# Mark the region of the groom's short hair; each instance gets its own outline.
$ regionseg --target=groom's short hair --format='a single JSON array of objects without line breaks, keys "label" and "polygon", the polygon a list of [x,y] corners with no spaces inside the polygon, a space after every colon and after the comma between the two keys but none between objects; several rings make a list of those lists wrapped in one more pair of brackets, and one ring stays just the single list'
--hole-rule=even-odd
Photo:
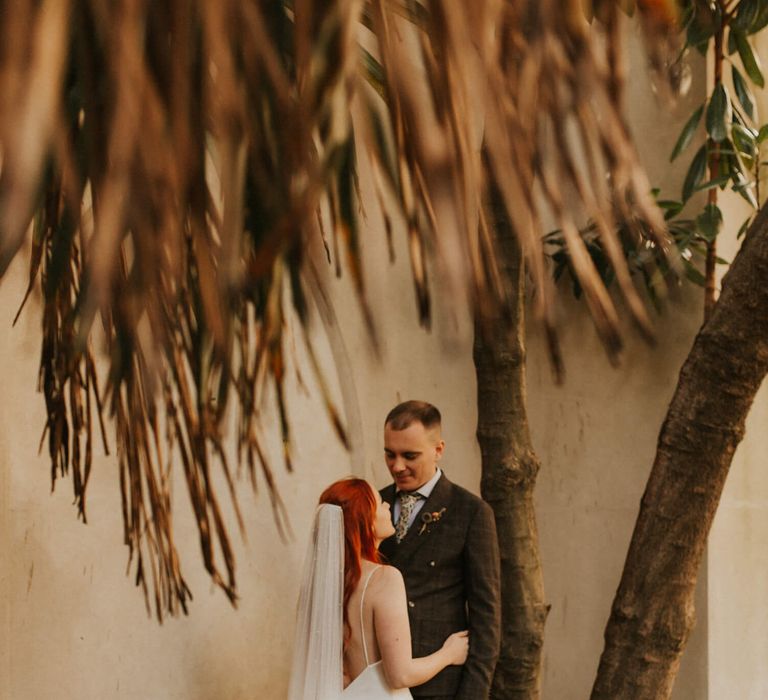
[{"label": "groom's short hair", "polygon": [[398,405],[389,412],[385,420],[385,426],[389,425],[392,429],[397,431],[406,429],[413,423],[417,421],[421,423],[425,429],[429,429],[441,426],[441,415],[439,410],[433,405],[425,401],[409,400]]}]

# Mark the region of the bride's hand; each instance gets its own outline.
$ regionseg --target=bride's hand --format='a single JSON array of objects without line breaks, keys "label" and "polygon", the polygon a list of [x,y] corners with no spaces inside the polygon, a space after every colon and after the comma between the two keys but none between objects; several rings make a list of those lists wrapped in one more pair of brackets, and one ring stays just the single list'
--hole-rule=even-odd
[{"label": "bride's hand", "polygon": [[454,633],[447,638],[443,646],[449,655],[451,665],[461,665],[465,663],[468,654],[469,638],[469,632],[466,630]]}]

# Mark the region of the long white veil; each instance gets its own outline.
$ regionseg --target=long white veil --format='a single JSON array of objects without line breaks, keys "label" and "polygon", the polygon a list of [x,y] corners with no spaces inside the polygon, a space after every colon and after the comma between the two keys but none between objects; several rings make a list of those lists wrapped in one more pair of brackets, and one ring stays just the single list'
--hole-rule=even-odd
[{"label": "long white veil", "polygon": [[316,510],[312,532],[305,562],[298,609],[293,661],[290,679],[288,700],[340,700],[343,688],[343,592],[344,558],[343,516],[341,507],[323,503]]}]

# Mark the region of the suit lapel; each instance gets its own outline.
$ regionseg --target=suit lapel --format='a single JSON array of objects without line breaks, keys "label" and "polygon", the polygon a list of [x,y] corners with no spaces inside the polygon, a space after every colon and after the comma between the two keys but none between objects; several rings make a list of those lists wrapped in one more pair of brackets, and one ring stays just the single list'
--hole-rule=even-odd
[{"label": "suit lapel", "polygon": [[395,524],[394,510],[394,506],[396,495],[396,490],[394,484],[392,484],[379,491],[383,501],[388,503],[390,507],[390,512],[393,525]]},{"label": "suit lapel", "polygon": [[[394,535],[381,542],[379,553],[383,554],[390,563],[394,563],[398,545],[397,545]],[[393,525],[395,524],[394,519],[394,503],[396,495],[396,490],[393,483],[380,491],[381,499],[390,505],[390,509]]]},{"label": "suit lapel", "polygon": [[452,485],[443,472],[429,497],[425,502],[405,536],[399,545],[395,542],[393,548],[396,558],[400,561],[411,556],[429,539],[432,532],[439,527],[439,523],[435,523],[426,528],[422,529],[422,515],[431,512],[439,512],[442,508],[446,508],[445,516],[449,511],[449,504],[451,499]]}]

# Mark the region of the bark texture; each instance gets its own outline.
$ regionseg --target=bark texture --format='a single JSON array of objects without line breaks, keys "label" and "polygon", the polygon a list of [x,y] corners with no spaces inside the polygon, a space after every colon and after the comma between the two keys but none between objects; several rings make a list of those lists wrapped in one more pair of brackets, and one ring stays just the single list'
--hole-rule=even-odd
[{"label": "bark texture", "polygon": [[681,657],[694,622],[694,589],[705,544],[735,450],[743,436],[745,420],[756,393],[768,369],[768,207],[763,206],[722,284],[722,293],[709,318],[700,331],[679,376],[677,388],[660,433],[655,461],[643,498],[621,579],[605,634],[605,645],[592,694],[593,700],[620,698],[624,700],[669,698]]},{"label": "bark texture", "polygon": [[532,493],[540,464],[531,446],[526,407],[524,324],[524,278],[521,254],[513,233],[498,207],[494,207],[499,250],[511,284],[512,303],[508,315],[476,328],[474,351],[478,397],[478,422],[477,435],[482,454],[481,494],[494,510],[501,556],[502,608],[502,646],[490,697],[498,700],[535,699],[540,698],[540,672],[544,627],[548,610],[545,600]]}]

